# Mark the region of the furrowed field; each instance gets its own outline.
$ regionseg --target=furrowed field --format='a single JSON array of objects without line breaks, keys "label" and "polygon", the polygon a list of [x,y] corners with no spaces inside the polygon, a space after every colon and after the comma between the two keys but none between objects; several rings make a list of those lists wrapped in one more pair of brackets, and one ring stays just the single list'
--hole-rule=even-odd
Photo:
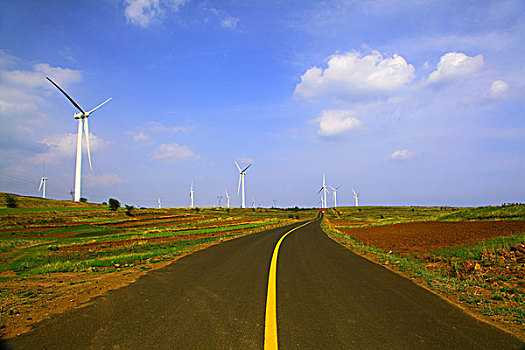
[{"label": "furrowed field", "polygon": [[295,221],[315,217],[315,211],[298,210],[204,208],[138,209],[110,211],[107,205],[68,202],[12,195],[17,205],[16,209],[6,207],[6,199],[10,196],[0,192],[0,331],[3,337],[10,337],[29,330],[29,326],[73,306],[77,306],[107,291],[130,283],[149,270],[160,268],[185,255],[223,241],[289,224]]},{"label": "furrowed field", "polygon": [[475,315],[495,324],[525,339],[525,204],[515,204],[496,207],[463,208],[437,207],[433,208],[415,207],[370,207],[329,209],[323,227],[330,237],[358,253],[412,279]]}]

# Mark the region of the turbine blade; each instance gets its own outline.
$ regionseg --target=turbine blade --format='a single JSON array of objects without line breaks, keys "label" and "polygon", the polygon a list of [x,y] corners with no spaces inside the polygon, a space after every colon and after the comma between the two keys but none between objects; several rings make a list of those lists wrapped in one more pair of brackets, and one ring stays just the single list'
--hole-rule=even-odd
[{"label": "turbine blade", "polygon": [[88,118],[84,118],[84,129],[86,137],[86,141],[88,158],[90,167],[90,170],[92,170],[92,166],[90,154],[90,146],[89,137],[88,122]]},{"label": "turbine blade", "polygon": [[241,179],[242,175],[240,174],[239,178],[238,189],[238,195],[240,193]]},{"label": "turbine blade", "polygon": [[352,188],[352,191],[355,197],[356,193],[355,190]]},{"label": "turbine blade", "polygon": [[245,172],[252,164],[250,164],[241,172]]},{"label": "turbine blade", "polygon": [[110,98],[100,104],[96,107],[87,112],[87,116],[88,115],[92,113],[103,105],[108,102],[113,98],[111,96]]},{"label": "turbine blade", "polygon": [[70,97],[67,93],[54,82],[48,77],[45,78],[50,81],[55,87],[59,89],[74,106],[84,114],[86,114],[84,110]]},{"label": "turbine blade", "polygon": [[43,178],[41,178],[40,186],[39,187],[38,191],[40,192],[43,182]]},{"label": "turbine blade", "polygon": [[318,192],[318,194],[322,192],[321,191],[325,188],[323,187],[321,187],[321,188]]},{"label": "turbine blade", "polygon": [[240,167],[236,161],[233,162],[236,164],[236,165],[239,171],[240,174],[242,172]]}]

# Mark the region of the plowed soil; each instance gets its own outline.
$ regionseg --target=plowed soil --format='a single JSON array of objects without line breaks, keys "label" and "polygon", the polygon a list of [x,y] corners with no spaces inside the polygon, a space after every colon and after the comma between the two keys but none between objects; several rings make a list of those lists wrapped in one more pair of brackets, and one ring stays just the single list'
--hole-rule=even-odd
[{"label": "plowed soil", "polygon": [[338,229],[341,231],[353,237],[360,242],[378,247],[384,250],[391,250],[395,252],[408,254],[418,252],[425,252],[449,246],[456,246],[484,241],[492,238],[508,236],[513,234],[525,232],[525,221],[482,221],[478,222],[420,222],[346,229]]}]

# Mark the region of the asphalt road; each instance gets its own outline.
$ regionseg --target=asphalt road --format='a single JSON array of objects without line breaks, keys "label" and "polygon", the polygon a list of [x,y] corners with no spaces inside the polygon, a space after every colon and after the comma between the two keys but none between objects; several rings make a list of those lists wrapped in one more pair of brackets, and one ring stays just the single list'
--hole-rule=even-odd
[{"label": "asphalt road", "polygon": [[[69,311],[39,325],[30,332],[0,345],[8,349],[263,349],[266,298],[270,260],[278,239],[297,224],[223,243],[185,257],[162,269],[149,273],[130,285],[95,299],[89,306]],[[328,238],[319,227],[316,221],[289,234],[283,241],[279,251],[277,274],[277,312],[279,349],[525,349],[525,344],[514,337],[467,315],[460,310],[407,280],[350,252]]]}]

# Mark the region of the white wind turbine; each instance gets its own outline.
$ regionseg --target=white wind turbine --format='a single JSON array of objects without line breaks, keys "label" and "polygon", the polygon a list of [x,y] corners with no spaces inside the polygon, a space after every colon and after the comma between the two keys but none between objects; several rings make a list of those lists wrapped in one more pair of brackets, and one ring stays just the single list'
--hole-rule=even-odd
[{"label": "white wind turbine", "polygon": [[226,189],[225,191],[227,202],[227,208],[231,207],[230,206],[230,197]]},{"label": "white wind turbine", "polygon": [[43,165],[43,168],[41,180],[38,191],[40,192],[41,188],[42,190],[42,198],[46,199],[46,186],[47,176],[46,178],[44,174],[45,166],[45,162]]},{"label": "white wind turbine", "polygon": [[318,193],[322,193],[320,192],[323,191],[322,198],[322,208],[326,208],[327,203],[326,198],[327,187],[326,185],[325,178],[325,174],[323,174],[323,183],[321,188],[318,192]]},{"label": "white wind turbine", "polygon": [[343,186],[339,186],[335,188],[331,186],[329,187],[331,187],[333,191],[334,207],[335,209],[337,206],[337,190]]},{"label": "white wind turbine", "polygon": [[355,201],[355,206],[358,207],[359,205],[358,200],[360,193],[356,193],[354,189],[352,189]]},{"label": "white wind turbine", "polygon": [[158,201],[157,202],[159,210],[161,207],[161,200],[159,195],[158,197]]},{"label": "white wind turbine", "polygon": [[192,209],[194,206],[194,196],[193,181],[191,183],[190,190],[191,206]]},{"label": "white wind turbine", "polygon": [[111,100],[111,97],[94,108],[86,112],[60,87],[48,77],[46,77],[55,87],[61,91],[64,95],[80,112],[78,113],[74,113],[74,118],[78,120],[77,146],[76,161],[75,180],[74,201],[79,201],[81,196],[81,172],[82,150],[82,143],[83,125],[82,120],[84,120],[84,129],[86,137],[87,152],[90,168],[91,170],[92,168],[90,153],[89,135],[88,122],[88,117],[95,111],[99,108],[106,103]]},{"label": "white wind turbine", "polygon": [[250,164],[243,170],[241,170],[241,169],[237,162],[234,162],[236,165],[239,171],[239,176],[238,195],[242,186],[241,204],[241,208],[245,208],[245,193],[244,178],[246,174],[247,169],[252,165]]}]

